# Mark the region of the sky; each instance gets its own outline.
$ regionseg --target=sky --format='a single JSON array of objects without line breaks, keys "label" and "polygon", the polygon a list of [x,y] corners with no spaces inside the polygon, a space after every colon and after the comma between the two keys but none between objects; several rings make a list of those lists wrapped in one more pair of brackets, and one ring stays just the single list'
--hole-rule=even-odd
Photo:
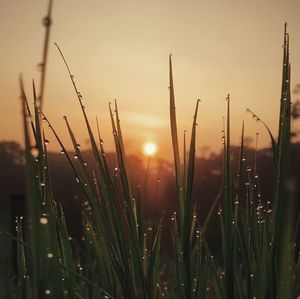
[{"label": "sky", "polygon": [[[157,143],[159,157],[171,157],[171,137],[169,121],[168,56],[172,52],[178,129],[181,140],[185,129],[190,132],[196,100],[201,99],[199,110],[197,139],[197,155],[203,154],[205,146],[218,153],[222,147],[223,116],[226,112],[226,94],[231,93],[231,103],[232,143],[238,144],[243,119],[245,123],[246,135],[252,140],[259,132],[259,147],[269,146],[269,140],[263,127],[252,120],[245,110],[249,108],[268,124],[276,136],[277,129],[281,79],[282,51],[284,22],[288,22],[288,30],[290,34],[290,57],[292,65],[292,87],[300,82],[300,20],[299,16],[300,4],[299,0],[266,0],[262,1],[220,0],[203,1],[189,0],[113,0],[109,1],[95,0],[55,0],[53,6],[53,24],[51,31],[46,83],[44,112],[69,148],[70,142],[62,116],[67,115],[81,146],[87,146],[87,134],[79,106],[65,67],[53,42],[59,44],[68,62],[84,101],[88,115],[95,129],[95,117],[99,118],[100,128],[107,150],[113,149],[111,129],[107,104],[117,98],[127,153],[141,154],[143,144],[148,141]],[[41,60],[45,27],[41,25],[47,9],[47,0],[0,0],[0,94],[1,98],[0,121],[0,140],[15,140],[23,144],[23,136],[18,81],[19,73],[23,75],[28,96],[32,98],[31,83],[33,78],[39,85],[39,71],[38,64]],[[45,127],[46,136],[50,141],[50,150],[59,149],[50,131]]]}]

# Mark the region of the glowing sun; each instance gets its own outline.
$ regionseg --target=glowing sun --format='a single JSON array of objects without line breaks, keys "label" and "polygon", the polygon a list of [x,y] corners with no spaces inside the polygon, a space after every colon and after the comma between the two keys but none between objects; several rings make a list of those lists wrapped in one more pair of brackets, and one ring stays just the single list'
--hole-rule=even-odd
[{"label": "glowing sun", "polygon": [[157,151],[157,147],[154,143],[150,142],[145,144],[144,143],[143,150],[145,155],[148,156],[154,156]]}]

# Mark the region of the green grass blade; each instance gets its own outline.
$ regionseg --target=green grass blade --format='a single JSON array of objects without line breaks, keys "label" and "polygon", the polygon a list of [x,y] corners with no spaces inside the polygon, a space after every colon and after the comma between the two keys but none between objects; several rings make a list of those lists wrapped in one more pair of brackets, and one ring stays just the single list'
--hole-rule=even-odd
[{"label": "green grass blade", "polygon": [[181,226],[182,228],[184,216],[184,188],[182,175],[180,158],[179,151],[179,146],[177,128],[176,114],[175,99],[173,79],[172,62],[171,55],[169,55],[169,81],[170,103],[170,120],[172,140],[173,150],[174,155],[175,171],[176,179],[177,191],[179,198],[180,218]]},{"label": "green grass blade", "polygon": [[224,187],[224,244],[225,254],[224,258],[225,266],[225,287],[226,299],[234,298],[234,284],[233,261],[233,227],[232,223],[233,219],[232,206],[231,181],[231,168],[230,131],[230,96],[228,95],[226,99],[227,101],[227,118],[226,133],[225,154],[225,158]]}]

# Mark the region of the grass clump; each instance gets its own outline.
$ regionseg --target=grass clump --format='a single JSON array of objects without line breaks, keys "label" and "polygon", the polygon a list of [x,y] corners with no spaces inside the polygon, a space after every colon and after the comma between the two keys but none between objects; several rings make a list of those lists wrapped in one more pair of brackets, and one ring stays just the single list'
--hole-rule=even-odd
[{"label": "grass clump", "polygon": [[[46,34],[40,92],[38,97],[34,81],[32,86],[33,102],[33,114],[21,78],[20,82],[25,148],[27,193],[26,197],[27,213],[25,220],[17,218],[17,236],[9,236],[17,242],[18,278],[12,295],[18,298],[122,298],[126,299],[139,298],[152,299],[157,298],[204,299],[217,298],[222,299],[243,298],[272,299],[295,298],[299,293],[299,259],[294,261],[296,185],[289,175],[289,159],[291,108],[289,46],[289,37],[285,24],[283,55],[283,67],[278,138],[277,142],[267,125],[263,123],[271,137],[274,166],[274,199],[266,202],[261,196],[259,175],[255,164],[253,168],[246,167],[244,147],[244,126],[243,124],[237,178],[233,179],[231,163],[230,118],[230,95],[226,96],[227,108],[226,125],[223,133],[224,149],[222,185],[206,219],[199,219],[193,194],[195,163],[197,117],[200,100],[197,100],[192,124],[190,146],[187,152],[185,134],[183,159],[180,158],[179,142],[175,109],[175,97],[171,56],[169,56],[170,123],[174,157],[178,211],[172,215],[170,228],[173,244],[174,281],[168,281],[168,287],[163,287],[162,276],[172,277],[162,266],[167,262],[161,259],[161,239],[163,219],[158,217],[156,209],[149,225],[142,216],[141,199],[134,197],[127,167],[126,157],[117,102],[108,105],[117,159],[118,180],[112,178],[98,124],[97,136],[94,134],[79,90],[69,66],[60,48],[56,46],[64,62],[84,119],[94,159],[94,172],[90,173],[68,118],[64,119],[73,147],[74,155],[68,152],[56,131],[42,110],[45,76],[51,17],[52,1],[49,1],[48,15],[45,20]],[[50,128],[61,148],[85,197],[82,207],[82,231],[84,242],[76,247],[70,239],[62,205],[54,198],[53,193],[44,124]],[[206,239],[208,224],[219,205],[223,260],[216,260]],[[257,120],[262,121],[254,114],[248,110]]]}]

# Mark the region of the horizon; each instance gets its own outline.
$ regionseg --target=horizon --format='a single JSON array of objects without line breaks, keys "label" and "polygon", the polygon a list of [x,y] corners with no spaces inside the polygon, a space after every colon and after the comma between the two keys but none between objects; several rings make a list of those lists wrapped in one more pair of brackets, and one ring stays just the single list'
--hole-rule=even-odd
[{"label": "horizon", "polygon": [[[157,157],[165,158],[170,156],[171,136],[169,125],[168,54],[173,52],[173,70],[179,135],[182,143],[184,130],[190,133],[196,99],[201,98],[199,110],[197,152],[208,147],[214,152],[219,152],[222,147],[221,130],[226,107],[225,98],[227,93],[231,93],[232,125],[232,144],[239,144],[241,126],[244,119],[249,145],[255,146],[256,132],[259,132],[259,148],[267,147],[270,143],[264,128],[244,112],[248,107],[268,124],[273,132],[277,131],[281,82],[283,24],[287,20],[291,43],[292,88],[300,82],[299,58],[292,54],[300,51],[299,19],[296,13],[299,2],[291,1],[286,5],[273,1],[245,3],[231,0],[228,5],[215,1],[202,5],[194,0],[186,4],[168,1],[147,3],[133,0],[125,4],[121,2],[105,3],[93,0],[87,5],[78,1],[54,2],[52,15],[53,23],[51,29],[50,44],[46,80],[44,111],[69,149],[70,143],[62,117],[66,114],[80,142],[85,149],[86,130],[82,131],[83,118],[62,60],[54,46],[54,42],[58,42],[70,66],[94,129],[96,128],[94,119],[98,115],[101,130],[107,151],[112,151],[113,140],[107,104],[117,98],[127,154],[141,155],[144,143],[153,142],[158,146]],[[23,73],[27,94],[31,98],[31,78],[39,79],[38,63],[41,59],[44,29],[40,22],[46,14],[47,2],[32,0],[26,3],[18,2],[5,2],[6,12],[0,22],[0,34],[7,37],[3,47],[1,80],[4,84],[1,90],[4,107],[0,113],[1,127],[0,140],[14,140],[23,145],[21,114],[21,106],[18,100],[19,90],[17,77],[19,72]],[[47,138],[51,141],[49,150],[58,150],[51,133],[46,129]]]}]

